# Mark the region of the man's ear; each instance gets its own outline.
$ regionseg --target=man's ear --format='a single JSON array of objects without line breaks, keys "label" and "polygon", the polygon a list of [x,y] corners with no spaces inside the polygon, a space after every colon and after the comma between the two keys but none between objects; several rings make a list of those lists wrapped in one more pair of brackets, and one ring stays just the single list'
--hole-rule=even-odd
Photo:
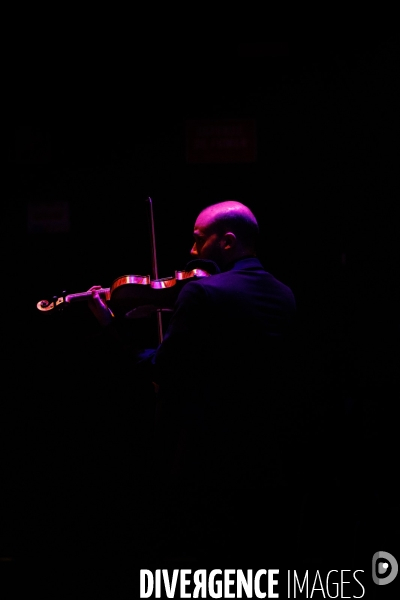
[{"label": "man's ear", "polygon": [[236,244],[236,238],[235,234],[231,232],[228,232],[224,234],[223,239],[223,248],[226,250],[234,248]]}]

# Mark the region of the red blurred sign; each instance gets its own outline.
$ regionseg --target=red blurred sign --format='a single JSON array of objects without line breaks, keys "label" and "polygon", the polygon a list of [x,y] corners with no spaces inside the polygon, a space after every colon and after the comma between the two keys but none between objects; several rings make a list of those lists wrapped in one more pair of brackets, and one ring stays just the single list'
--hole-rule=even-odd
[{"label": "red blurred sign", "polygon": [[254,119],[219,119],[217,120],[187,120],[186,125],[186,158],[188,163],[247,163],[256,161],[257,148],[256,139],[256,124]]},{"label": "red blurred sign", "polygon": [[70,231],[70,216],[69,203],[66,201],[56,201],[50,202],[29,202],[27,208],[27,224],[28,232],[33,234],[50,233],[62,233]]}]

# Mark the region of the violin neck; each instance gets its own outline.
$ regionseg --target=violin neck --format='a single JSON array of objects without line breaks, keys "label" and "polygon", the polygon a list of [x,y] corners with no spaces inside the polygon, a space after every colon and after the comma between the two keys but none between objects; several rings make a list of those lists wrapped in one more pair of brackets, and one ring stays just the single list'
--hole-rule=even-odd
[{"label": "violin neck", "polygon": [[[74,302],[86,300],[91,297],[92,293],[89,291],[85,292],[78,293],[70,294],[69,294],[65,296],[65,302],[71,303]],[[101,288],[99,291],[100,295],[107,301],[109,301],[110,297],[110,288]]]}]

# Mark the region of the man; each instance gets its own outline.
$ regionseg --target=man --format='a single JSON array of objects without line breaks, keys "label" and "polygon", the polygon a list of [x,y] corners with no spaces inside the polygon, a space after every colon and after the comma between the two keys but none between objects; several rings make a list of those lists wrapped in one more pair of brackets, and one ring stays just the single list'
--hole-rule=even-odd
[{"label": "man", "polygon": [[[206,207],[197,217],[194,227],[194,243],[191,253],[194,260],[212,261],[216,274],[186,283],[180,292],[162,342],[157,349],[137,354],[136,362],[143,367],[143,374],[156,383],[158,388],[157,445],[159,458],[157,476],[160,481],[160,502],[159,531],[167,550],[175,540],[175,553],[201,556],[229,557],[249,556],[254,539],[254,529],[258,529],[258,537],[263,536],[265,517],[271,545],[273,524],[278,538],[281,529],[276,529],[277,515],[273,512],[284,506],[291,474],[289,458],[293,421],[290,393],[290,340],[296,310],[293,292],[264,269],[257,257],[258,223],[252,211],[240,202],[229,200]],[[93,286],[90,307],[102,325],[113,331],[113,316],[99,294],[100,286]]]}]

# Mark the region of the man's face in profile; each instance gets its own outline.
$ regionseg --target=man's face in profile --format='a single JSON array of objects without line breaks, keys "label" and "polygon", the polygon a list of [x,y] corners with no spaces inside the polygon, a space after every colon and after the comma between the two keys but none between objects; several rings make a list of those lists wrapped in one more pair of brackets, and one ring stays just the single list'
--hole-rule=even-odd
[{"label": "man's face in profile", "polygon": [[191,256],[201,259],[214,261],[220,268],[223,264],[223,237],[210,227],[211,223],[204,219],[199,218],[195,223],[193,235],[194,239],[194,243],[191,252]]}]

